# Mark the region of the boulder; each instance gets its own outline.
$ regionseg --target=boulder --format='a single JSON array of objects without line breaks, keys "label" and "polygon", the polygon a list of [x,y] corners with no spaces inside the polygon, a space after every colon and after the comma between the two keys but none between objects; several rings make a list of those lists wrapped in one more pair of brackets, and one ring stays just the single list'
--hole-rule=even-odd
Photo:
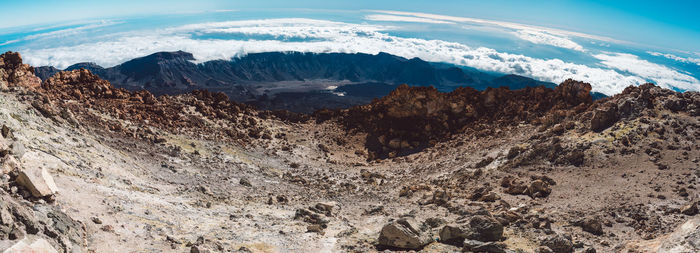
[{"label": "boulder", "polygon": [[541,245],[547,247],[553,251],[551,252],[558,253],[569,253],[574,252],[573,242],[568,238],[559,234],[555,235],[547,236],[543,241],[542,239]]},{"label": "boulder", "polygon": [[47,241],[43,239],[38,239],[33,241],[28,239],[24,239],[19,241],[10,247],[6,249],[4,249],[3,253],[58,253],[58,251]]},{"label": "boulder", "polygon": [[32,167],[30,168],[24,168],[20,170],[17,179],[17,183],[23,186],[29,190],[34,197],[43,197],[55,194],[59,190],[55,183],[52,177],[46,168],[40,168]]},{"label": "boulder", "polygon": [[462,252],[476,252],[499,253],[505,253],[506,246],[504,243],[496,242],[484,242],[473,240],[468,240],[468,239],[464,241],[463,246]]},{"label": "boulder", "polygon": [[465,239],[474,240],[485,242],[498,241],[503,237],[503,226],[497,219],[484,215],[476,215],[470,219],[468,223],[457,225],[447,225],[442,228],[439,235],[442,242],[459,246],[463,243]]},{"label": "boulder", "polygon": [[604,231],[603,230],[603,226],[602,222],[599,218],[595,217],[588,217],[575,222],[573,224],[580,227],[585,231],[595,235],[602,235]]},{"label": "boulder", "polygon": [[392,248],[411,249],[420,249],[434,241],[428,234],[421,230],[419,225],[415,220],[408,218],[402,218],[386,225],[381,230],[378,240],[378,245]]},{"label": "boulder", "polygon": [[318,213],[322,213],[326,215],[327,216],[332,216],[333,214],[333,210],[339,205],[335,202],[319,202],[314,206],[309,208],[309,209]]},{"label": "boulder", "polygon": [[460,225],[445,225],[439,232],[440,241],[443,243],[455,245],[460,246],[467,237],[468,226]]},{"label": "boulder", "polygon": [[240,184],[247,187],[252,187],[252,185],[250,181],[246,178],[242,178],[239,180],[239,184]]},{"label": "boulder", "polygon": [[548,196],[551,192],[552,191],[548,183],[542,180],[538,179],[539,180],[534,180],[527,188],[526,192],[530,197],[535,198],[544,198]]},{"label": "boulder", "polygon": [[469,224],[470,230],[469,238],[471,239],[488,242],[491,241],[498,241],[502,238],[503,234],[503,227],[501,223],[497,220],[491,217],[483,215],[477,215],[470,219]]}]

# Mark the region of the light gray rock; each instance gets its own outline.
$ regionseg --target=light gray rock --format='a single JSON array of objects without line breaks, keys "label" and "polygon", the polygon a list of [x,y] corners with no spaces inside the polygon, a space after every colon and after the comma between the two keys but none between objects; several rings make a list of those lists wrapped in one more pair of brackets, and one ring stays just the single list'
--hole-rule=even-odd
[{"label": "light gray rock", "polygon": [[51,176],[46,168],[29,167],[21,169],[17,178],[17,183],[23,186],[29,190],[34,197],[42,197],[51,195],[55,194],[59,190],[55,183],[52,176]]},{"label": "light gray rock", "polygon": [[696,217],[689,220],[680,226],[664,240],[657,252],[666,253],[677,252],[681,253],[700,252],[700,217]]},{"label": "light gray rock", "polygon": [[24,157],[25,151],[25,146],[20,142],[15,141],[11,146],[10,153],[15,157],[20,160]]},{"label": "light gray rock", "polygon": [[12,156],[7,155],[9,156],[6,156],[0,160],[0,174],[7,174],[13,171],[19,171],[21,167],[20,163]]},{"label": "light gray rock", "polygon": [[25,253],[29,252],[44,253],[59,253],[48,241],[40,238],[35,240],[27,239],[20,240],[10,247],[1,251],[4,253]]}]

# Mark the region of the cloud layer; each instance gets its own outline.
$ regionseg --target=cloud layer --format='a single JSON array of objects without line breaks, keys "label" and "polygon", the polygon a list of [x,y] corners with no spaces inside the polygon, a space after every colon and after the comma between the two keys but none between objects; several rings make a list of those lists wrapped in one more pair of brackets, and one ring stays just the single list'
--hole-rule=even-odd
[{"label": "cloud layer", "polygon": [[379,21],[404,22],[415,22],[441,24],[449,24],[464,23],[493,26],[510,30],[512,34],[521,39],[536,44],[548,45],[582,52],[584,51],[582,46],[568,38],[570,36],[601,40],[612,40],[612,39],[585,34],[547,28],[514,23],[480,19],[440,15],[423,13],[392,11],[373,11],[385,14],[376,14],[364,16],[366,20]]},{"label": "cloud layer", "polygon": [[[667,54],[656,52],[646,52],[651,55],[656,56],[660,56],[669,59],[684,63],[693,64],[700,66],[700,58],[686,57],[682,57],[672,54]],[[699,56],[700,56],[700,53],[694,53]]]},{"label": "cloud layer", "polygon": [[[26,61],[34,66],[51,65],[63,68],[73,63],[89,61],[105,66],[112,66],[130,59],[161,51],[172,51],[181,50],[193,53],[198,62],[219,59],[228,59],[251,53],[275,51],[366,53],[373,54],[384,52],[408,58],[418,57],[428,61],[452,63],[488,71],[517,74],[557,83],[569,78],[590,82],[595,90],[610,95],[618,92],[630,85],[636,85],[649,81],[654,81],[663,86],[697,91],[700,84],[697,79],[663,66],[644,61],[632,55],[610,53],[595,55],[602,62],[597,66],[588,66],[555,59],[540,59],[517,54],[506,53],[483,47],[474,48],[460,43],[393,36],[386,33],[392,27],[366,24],[356,24],[309,19],[263,19],[240,21],[193,24],[145,33],[125,33],[98,42],[44,49],[31,49],[22,51]],[[230,36],[237,39],[200,39],[212,34]],[[575,48],[575,45],[564,45]]]}]

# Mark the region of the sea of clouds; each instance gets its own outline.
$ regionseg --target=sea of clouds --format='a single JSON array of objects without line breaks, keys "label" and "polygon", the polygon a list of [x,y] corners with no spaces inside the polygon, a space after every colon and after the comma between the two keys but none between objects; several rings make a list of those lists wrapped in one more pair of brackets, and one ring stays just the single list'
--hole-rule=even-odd
[{"label": "sea of clouds", "polygon": [[[191,24],[152,31],[124,32],[101,37],[95,41],[66,46],[58,46],[46,48],[29,48],[22,50],[26,62],[35,66],[49,65],[63,68],[78,62],[93,62],[106,67],[113,66],[134,58],[161,51],[172,51],[181,50],[192,53],[198,62],[244,56],[249,53],[280,51],[362,53],[376,54],[384,52],[408,58],[418,57],[427,61],[442,62],[477,68],[481,70],[516,74],[556,83],[571,78],[591,83],[595,91],[610,95],[617,93],[630,85],[637,85],[651,81],[663,87],[685,90],[700,90],[700,81],[688,74],[642,59],[635,55],[615,52],[597,52],[590,55],[600,62],[593,65],[578,64],[558,59],[541,59],[518,54],[502,52],[486,47],[475,47],[453,42],[394,36],[388,32],[396,27],[378,24],[337,22],[316,19],[296,18],[285,18],[203,23]],[[374,21],[411,22],[439,24],[475,23],[504,27],[511,30],[516,37],[531,43],[548,45],[584,53],[587,49],[570,39],[574,37],[592,39],[608,43],[616,43],[613,39],[553,29],[510,23],[418,13],[375,11],[375,14],[367,15],[364,19]],[[73,28],[64,32],[72,35],[87,29]],[[61,31],[55,31],[42,36],[61,37]],[[99,24],[89,24],[86,26],[100,27],[112,24],[103,22]]]}]

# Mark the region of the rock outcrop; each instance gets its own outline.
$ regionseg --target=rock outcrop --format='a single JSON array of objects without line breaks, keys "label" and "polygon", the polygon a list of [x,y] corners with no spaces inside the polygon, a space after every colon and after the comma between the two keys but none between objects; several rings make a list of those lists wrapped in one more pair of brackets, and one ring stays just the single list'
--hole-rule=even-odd
[{"label": "rock outcrop", "polygon": [[516,125],[522,122],[545,123],[552,114],[564,117],[584,110],[592,103],[590,84],[568,80],[553,89],[541,87],[512,90],[505,88],[489,88],[481,92],[471,88],[459,88],[449,93],[442,93],[431,87],[410,87],[406,85],[400,86],[390,94],[370,104],[339,111],[321,110],[315,114],[320,120],[337,119],[349,129],[367,133],[366,146],[372,153],[370,158],[392,157],[417,151],[426,147],[431,146],[455,133],[482,129],[502,125]]},{"label": "rock outcrop", "polygon": [[0,91],[12,87],[20,85],[33,89],[38,88],[41,83],[41,79],[34,75],[34,67],[22,63],[22,59],[20,54],[16,52],[6,52],[0,56]]}]

